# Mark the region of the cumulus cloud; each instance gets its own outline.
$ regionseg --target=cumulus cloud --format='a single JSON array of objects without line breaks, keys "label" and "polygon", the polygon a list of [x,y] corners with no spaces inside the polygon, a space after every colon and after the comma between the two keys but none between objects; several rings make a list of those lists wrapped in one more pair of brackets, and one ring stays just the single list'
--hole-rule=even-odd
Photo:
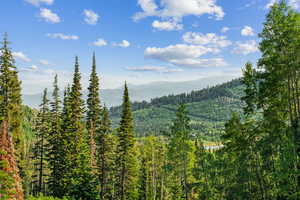
[{"label": "cumulus cloud", "polygon": [[100,38],[98,39],[94,42],[93,43],[94,46],[98,46],[99,47],[108,45],[107,44],[107,43],[104,39]]},{"label": "cumulus cloud", "polygon": [[79,36],[75,35],[68,35],[61,33],[49,33],[45,35],[51,38],[57,39],[68,40],[78,40],[79,38]]},{"label": "cumulus cloud", "polygon": [[27,2],[35,6],[40,6],[41,4],[52,5],[54,2],[54,0],[24,0]]},{"label": "cumulus cloud", "polygon": [[227,40],[226,37],[227,36],[219,36],[214,33],[209,33],[205,34],[192,32],[188,32],[183,35],[183,40],[188,43],[198,45],[207,45],[209,46],[221,48],[226,47],[232,44],[231,41]]},{"label": "cumulus cloud", "polygon": [[126,70],[138,72],[153,72],[164,73],[168,73],[181,72],[184,70],[180,69],[170,69],[166,67],[160,66],[142,66],[140,67],[127,67]]},{"label": "cumulus cloud", "polygon": [[141,7],[143,11],[139,12],[134,15],[134,20],[138,20],[150,16],[155,16],[165,18],[172,18],[178,20],[180,20],[182,17],[190,15],[199,16],[206,14],[213,16],[217,19],[222,19],[225,14],[220,6],[216,5],[216,0],[175,0],[177,1],[171,0],[159,0],[159,4],[156,4],[155,0],[138,0],[138,5]]},{"label": "cumulus cloud", "polygon": [[221,30],[222,33],[225,33],[229,31],[231,29],[228,27],[223,27]]},{"label": "cumulus cloud", "polygon": [[113,43],[113,46],[118,46],[119,47],[126,48],[130,46],[130,42],[126,40],[122,40],[122,42],[118,43]]},{"label": "cumulus cloud", "polygon": [[174,21],[161,21],[155,20],[154,22],[153,20],[152,27],[159,30],[162,30],[171,31],[176,30],[181,30],[183,29],[183,25],[178,23]]},{"label": "cumulus cloud", "polygon": [[159,60],[170,61],[178,59],[191,58],[189,57],[195,58],[199,57],[205,54],[216,51],[215,49],[202,46],[192,45],[180,44],[176,44],[178,45],[171,45],[164,48],[150,47],[146,48],[145,52],[145,56],[151,58],[157,59]]},{"label": "cumulus cloud", "polygon": [[49,9],[45,8],[42,8],[41,7],[40,12],[39,16],[47,22],[52,23],[59,23],[61,21],[59,16],[55,13],[53,12]]},{"label": "cumulus cloud", "polygon": [[85,9],[84,12],[83,11],[85,17],[84,20],[87,24],[94,25],[96,25],[99,19],[99,15],[98,14],[91,10]]},{"label": "cumulus cloud", "polygon": [[244,27],[241,31],[241,35],[246,36],[254,36],[255,34],[253,28],[249,26],[244,26]]},{"label": "cumulus cloud", "polygon": [[249,40],[251,41],[241,42],[236,42],[236,46],[233,50],[232,53],[239,54],[247,55],[251,53],[254,53],[259,51],[258,46],[258,45],[255,40]]},{"label": "cumulus cloud", "polygon": [[202,46],[200,45],[194,45],[178,44],[176,45],[171,45],[164,48],[150,47],[146,48],[145,53],[144,51],[145,57],[154,59],[162,61],[173,64],[174,65],[188,67],[200,67],[221,66],[225,66],[227,65],[225,61],[221,58],[217,58],[205,59],[200,57],[202,56],[209,53],[215,53],[219,52],[219,50],[215,48]]},{"label": "cumulus cloud", "polygon": [[12,52],[13,57],[16,59],[18,59],[24,62],[30,62],[31,60],[32,59],[28,58],[29,57],[22,52]]}]

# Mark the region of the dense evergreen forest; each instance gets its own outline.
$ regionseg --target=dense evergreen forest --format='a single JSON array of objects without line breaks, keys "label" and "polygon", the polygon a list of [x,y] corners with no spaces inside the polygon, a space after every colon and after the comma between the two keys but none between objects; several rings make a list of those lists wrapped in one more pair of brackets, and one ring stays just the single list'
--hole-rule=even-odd
[{"label": "dense evergreen forest", "polygon": [[[215,141],[220,141],[220,136],[223,131],[224,124],[231,118],[231,112],[242,113],[243,103],[240,98],[244,95],[244,87],[239,78],[229,82],[212,87],[209,87],[202,90],[176,95],[171,95],[153,99],[149,102],[132,102],[133,117],[135,126],[135,133],[137,137],[144,137],[150,135],[164,135],[168,133],[179,104],[185,104],[187,108],[188,114],[191,120],[190,124],[191,128],[191,132],[204,140]],[[120,120],[122,108],[119,106],[110,108],[110,114],[113,128],[117,128]]]},{"label": "dense evergreen forest", "polygon": [[[95,55],[93,55],[87,101],[83,101],[79,58],[75,57],[73,81],[64,90],[64,97],[60,99],[59,77],[55,76],[51,94],[52,98],[48,100],[48,89],[44,90],[39,110],[35,110],[22,105],[21,84],[6,34],[3,39],[0,57],[0,200],[57,200],[61,199],[70,200],[198,200],[242,199],[269,200],[276,200],[300,199],[300,84],[300,14],[288,7],[284,0],[273,6],[266,17],[263,30],[260,35],[261,40],[259,48],[262,54],[255,67],[250,63],[245,64],[242,78],[225,84],[191,93],[154,99],[150,102],[135,103],[131,104],[129,96],[130,90],[125,82],[122,106],[113,108],[109,111],[100,101],[99,82]],[[219,139],[218,148],[210,149],[206,146],[207,138],[203,138],[203,130],[193,128],[193,115],[215,117],[215,114],[209,115],[209,108],[204,112],[199,108],[196,113],[190,114],[191,105],[203,101],[208,104],[216,99],[220,101],[227,101],[240,106],[243,111],[229,113],[230,119],[222,119],[225,124],[219,124]],[[134,128],[139,125],[134,120],[134,113],[154,108],[165,107],[157,112],[166,112],[166,106],[174,114],[167,128],[157,131],[164,134],[148,133],[137,135]],[[112,116],[119,117],[118,127],[112,126]]]}]

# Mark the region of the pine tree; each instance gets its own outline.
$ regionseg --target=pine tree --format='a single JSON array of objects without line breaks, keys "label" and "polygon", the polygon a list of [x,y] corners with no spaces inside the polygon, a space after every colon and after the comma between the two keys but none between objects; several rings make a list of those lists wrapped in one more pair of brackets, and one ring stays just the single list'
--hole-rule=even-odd
[{"label": "pine tree", "polygon": [[87,128],[89,135],[89,143],[91,155],[91,165],[94,170],[95,171],[97,163],[96,158],[96,145],[95,140],[96,130],[100,128],[101,120],[101,107],[99,93],[99,79],[96,70],[96,60],[95,55],[94,53],[93,58],[92,71],[90,77],[90,84],[88,89],[89,91],[87,102]]},{"label": "pine tree", "polygon": [[125,87],[123,99],[122,109],[122,115],[118,132],[117,156],[116,160],[117,170],[117,182],[116,186],[117,194],[117,199],[124,200],[134,200],[138,198],[138,188],[137,184],[138,178],[138,165],[136,157],[135,142],[134,133],[133,120],[131,108],[131,104],[129,99],[129,95],[127,85],[125,82]]},{"label": "pine tree", "polygon": [[245,69],[243,69],[243,77],[241,81],[245,86],[245,96],[240,99],[246,103],[246,105],[244,108],[244,114],[249,115],[255,112],[256,111],[257,97],[257,83],[256,70],[255,70],[250,62],[249,62],[245,64]]},{"label": "pine tree", "polygon": [[95,183],[95,179],[92,173],[90,162],[90,154],[88,142],[88,137],[84,129],[83,118],[84,120],[84,102],[82,98],[81,87],[81,82],[80,84],[81,76],[79,70],[79,66],[78,57],[76,57],[75,64],[75,71],[74,73],[73,82],[69,96],[66,103],[67,103],[65,110],[66,112],[66,118],[62,121],[66,124],[63,124],[63,133],[66,138],[64,145],[65,152],[66,156],[65,160],[66,162],[66,172],[65,183],[66,189],[65,194],[73,198],[86,200],[95,198],[96,192]]},{"label": "pine tree", "polygon": [[40,194],[46,195],[46,187],[48,174],[47,173],[48,170],[47,165],[48,147],[48,138],[50,130],[50,118],[49,101],[47,97],[47,89],[45,89],[43,95],[42,104],[40,105],[40,109],[37,117],[36,128],[36,140],[33,151],[34,152],[35,166],[34,175],[33,182],[34,180],[33,187],[33,192],[36,197]]},{"label": "pine tree", "polygon": [[64,158],[63,154],[64,152],[62,148],[63,147],[63,143],[61,132],[61,121],[62,123],[61,116],[61,102],[59,94],[58,79],[57,74],[54,80],[53,87],[53,91],[52,95],[53,101],[49,104],[51,104],[51,108],[50,112],[51,120],[50,122],[51,126],[48,138],[49,144],[48,162],[50,174],[49,175],[49,193],[54,196],[57,197],[63,196],[60,192],[62,188],[61,178],[64,166]]},{"label": "pine tree", "polygon": [[114,154],[115,148],[115,142],[112,134],[111,126],[111,122],[109,118],[109,114],[108,109],[104,106],[102,113],[101,126],[97,129],[96,134],[97,154],[97,158],[98,174],[100,186],[100,200],[110,199],[114,199],[114,188],[115,180],[114,173],[115,168],[114,164],[115,152]]},{"label": "pine tree", "polygon": [[[68,163],[68,149],[70,149],[70,139],[69,135],[67,131],[71,125],[71,119],[70,96],[70,87],[69,85],[65,88],[64,92],[63,105],[63,109],[61,115],[60,114],[61,120],[61,127],[58,133],[57,139],[56,137],[52,137],[51,142],[52,144],[52,139],[58,149],[52,149],[56,155],[51,155],[53,153],[50,153],[51,159],[50,162],[51,169],[50,186],[50,191],[53,196],[61,198],[67,195],[68,187],[67,171],[69,170],[67,165]],[[52,169],[52,163],[54,163],[55,167],[56,168]],[[58,173],[55,177],[54,171]],[[56,179],[53,182],[52,179]]]},{"label": "pine tree", "polygon": [[173,193],[173,198],[177,198],[182,197],[187,200],[191,198],[191,189],[190,187],[192,174],[191,167],[192,156],[193,150],[190,143],[191,135],[190,120],[187,114],[186,107],[183,103],[178,108],[175,119],[171,128],[170,141],[168,145],[169,152],[168,153],[168,157],[171,170],[172,168],[173,178],[174,178],[173,183],[176,183],[172,189]]},{"label": "pine tree", "polygon": [[0,170],[9,175],[13,178],[13,188],[14,194],[10,193],[9,196],[18,200],[22,200],[23,198],[22,181],[20,177],[19,171],[19,167],[17,161],[21,162],[21,151],[22,135],[20,130],[21,122],[21,93],[21,89],[20,82],[18,79],[18,74],[11,51],[8,46],[7,34],[5,35],[3,43],[3,47],[1,48],[0,63],[0,119],[1,125],[0,134],[0,150],[4,153],[1,153],[0,157],[0,161],[6,163],[6,167],[1,168]]}]

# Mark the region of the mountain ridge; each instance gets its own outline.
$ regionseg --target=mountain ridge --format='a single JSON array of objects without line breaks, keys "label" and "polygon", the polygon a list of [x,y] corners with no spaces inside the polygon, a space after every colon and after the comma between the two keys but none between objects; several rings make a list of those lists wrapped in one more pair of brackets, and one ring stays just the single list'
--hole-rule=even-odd
[{"label": "mountain ridge", "polygon": [[[130,97],[132,101],[149,101],[154,98],[162,96],[174,94],[174,95],[179,94],[184,92],[188,93],[194,90],[199,90],[211,86],[223,83],[232,79],[236,77],[232,76],[214,76],[216,77],[211,77],[188,81],[170,82],[172,81],[161,81],[138,85],[132,84],[128,84],[129,89]],[[123,87],[112,89],[100,89],[100,96],[103,104],[109,107],[121,105],[122,101]],[[23,95],[23,103],[28,106],[35,108],[38,108],[42,97],[42,93],[38,93],[40,94],[35,94]],[[83,90],[83,96],[85,100],[87,97],[87,90]],[[63,93],[61,89],[60,97],[63,97]],[[48,97],[51,99],[50,91]]]}]

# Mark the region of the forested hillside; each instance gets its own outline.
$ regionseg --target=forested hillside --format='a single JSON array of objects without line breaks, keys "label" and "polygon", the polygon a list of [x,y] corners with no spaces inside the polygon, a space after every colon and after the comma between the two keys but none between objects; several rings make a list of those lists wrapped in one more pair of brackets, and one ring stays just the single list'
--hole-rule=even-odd
[{"label": "forested hillside", "polygon": [[[186,200],[300,200],[300,22],[300,14],[287,5],[284,0],[272,6],[266,18],[260,38],[259,48],[262,53],[255,68],[251,62],[244,63],[243,78],[209,88],[180,95],[172,95],[154,99],[150,102],[130,103],[130,88],[125,82],[123,92],[123,102],[121,107],[112,108],[110,112],[101,102],[100,88],[101,82],[97,72],[96,53],[92,57],[88,88],[83,88],[79,57],[75,56],[73,79],[66,88],[59,88],[60,76],[54,75],[52,89],[44,89],[39,109],[32,109],[22,105],[22,85],[9,43],[7,34],[5,33],[0,52],[0,200],[7,200]],[[208,148],[207,140],[219,140],[213,144],[215,148]],[[83,97],[84,89],[88,90],[87,101]],[[63,98],[59,97],[61,90],[64,94]]]},{"label": "forested hillside", "polygon": [[[201,78],[197,80],[188,81],[172,82],[165,81],[163,82],[152,82],[147,84],[137,85],[129,84],[128,86],[131,90],[130,96],[133,101],[149,101],[153,98],[171,94],[175,94],[176,95],[185,92],[190,92],[194,90],[199,90],[204,88],[208,86],[212,86],[223,83],[229,81],[236,76],[232,76],[228,75],[226,76],[215,76],[207,78]],[[107,107],[118,106],[122,104],[122,93],[123,87],[112,89],[100,89],[101,100]],[[23,94],[23,100],[24,104],[34,108],[38,108],[42,94],[43,93],[37,94]],[[86,101],[88,93],[86,89],[83,93],[83,97]],[[62,90],[60,94],[63,98],[63,94]]]},{"label": "forested hillside", "polygon": [[[177,95],[170,95],[153,99],[149,102],[144,101],[142,102],[133,102],[132,105],[133,115],[135,127],[135,132],[138,136],[161,135],[165,134],[168,130],[175,116],[178,104],[186,104],[188,115],[191,119],[191,125],[192,131],[195,136],[203,138],[205,140],[218,140],[223,132],[225,122],[229,120],[233,113],[241,113],[243,104],[240,99],[243,95],[244,88],[239,78],[229,82],[189,93],[184,93]],[[120,120],[120,116],[122,108],[120,107],[112,107],[110,111],[113,127],[117,127]]]}]

